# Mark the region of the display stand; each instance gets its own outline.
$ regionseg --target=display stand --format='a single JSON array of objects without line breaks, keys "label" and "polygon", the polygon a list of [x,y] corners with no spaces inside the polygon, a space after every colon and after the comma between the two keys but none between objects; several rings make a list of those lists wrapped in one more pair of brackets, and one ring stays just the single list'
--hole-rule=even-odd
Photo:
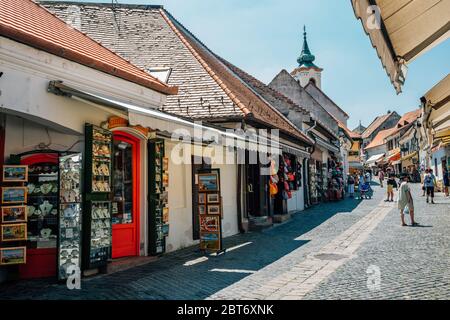
[{"label": "display stand", "polygon": [[168,195],[169,177],[168,166],[169,160],[165,156],[165,144],[163,139],[158,139],[148,142],[149,159],[148,163],[149,181],[150,206],[149,207],[149,255],[160,255],[166,251],[166,243],[165,239],[169,232],[169,218]]},{"label": "display stand", "polygon": [[102,271],[106,271],[106,266],[108,262],[112,257],[112,228],[111,197],[112,175],[111,173],[112,165],[113,136],[111,131],[94,126],[90,124],[85,124],[85,155],[84,159],[85,167],[84,195],[83,244],[83,266],[84,270],[89,270],[98,268]]},{"label": "display stand", "polygon": [[196,178],[196,182],[198,185],[198,210],[200,225],[200,250],[204,252],[213,252],[217,254],[224,252],[222,240],[222,228],[223,208],[220,184],[220,169],[212,169],[210,170],[203,170],[198,173]]},{"label": "display stand", "polygon": [[82,162],[82,154],[80,153],[60,157],[59,162],[60,179],[59,194],[59,223],[58,246],[57,256],[58,260],[58,280],[64,280],[76,271],[75,268],[81,269],[82,233],[82,192],[81,188]]},{"label": "display stand", "polygon": [[27,196],[27,189],[24,184],[28,181],[28,166],[24,165],[4,165],[2,172],[1,203],[0,236],[0,267],[25,264],[26,263],[27,251],[26,243],[27,237],[27,212],[26,208]]}]

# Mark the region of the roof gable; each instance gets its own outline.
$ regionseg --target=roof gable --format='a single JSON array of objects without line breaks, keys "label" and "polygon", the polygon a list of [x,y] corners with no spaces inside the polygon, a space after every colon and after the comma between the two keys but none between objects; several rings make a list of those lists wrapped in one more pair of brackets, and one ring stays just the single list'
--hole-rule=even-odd
[{"label": "roof gable", "polygon": [[338,109],[338,111],[342,113],[345,118],[348,119],[349,117],[349,115],[341,108],[327,95],[312,81],[311,81],[305,86],[305,90],[311,94],[313,92],[314,92],[321,96],[327,101],[331,104]]},{"label": "roof gable", "polygon": [[338,139],[338,124],[335,118],[323,108],[321,104],[310,95],[286,70],[281,70],[269,84],[269,87],[287,96],[296,103],[300,105],[312,114],[317,122],[334,137]]},{"label": "roof gable", "polygon": [[[246,117],[257,119],[255,120],[262,122],[268,127],[279,129],[290,135],[311,145],[312,141],[308,137],[286,118],[274,107],[262,100],[252,88],[245,84],[243,80],[230,69],[231,64],[225,65],[225,60],[221,59],[216,55],[200,41],[188,30],[169,14],[167,14],[177,30],[181,33],[183,38],[188,41],[189,45],[193,48],[198,55],[197,58],[202,60],[211,73],[218,77],[218,81],[222,82],[230,92],[228,93],[235,99],[241,102],[249,112]],[[168,12],[164,11],[163,14]]]},{"label": "roof gable", "polygon": [[386,142],[383,141],[390,135],[394,132],[395,132],[397,128],[394,127],[389,129],[383,130],[380,131],[371,142],[369,145],[367,145],[365,149],[369,149],[377,147],[382,145]]},{"label": "roof gable", "polygon": [[66,59],[89,67],[166,94],[177,94],[177,88],[166,85],[84,34],[70,26],[40,5],[30,0],[2,0],[0,14],[0,35]]},{"label": "roof gable", "polygon": [[374,120],[367,128],[362,134],[362,138],[365,139],[369,138],[372,134],[373,133],[381,126],[391,117],[394,116],[398,116],[398,115],[395,111],[381,116],[377,116]]}]

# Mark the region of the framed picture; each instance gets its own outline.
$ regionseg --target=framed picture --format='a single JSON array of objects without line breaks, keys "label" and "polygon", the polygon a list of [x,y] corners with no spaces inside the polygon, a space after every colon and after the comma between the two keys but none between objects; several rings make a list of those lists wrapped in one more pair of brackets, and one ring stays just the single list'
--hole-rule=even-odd
[{"label": "framed picture", "polygon": [[164,223],[168,223],[169,219],[169,209],[168,207],[164,207],[163,210],[163,221]]},{"label": "framed picture", "polygon": [[27,202],[27,188],[25,187],[2,187],[2,203],[4,204],[23,203]]},{"label": "framed picture", "polygon": [[200,249],[205,250],[211,250],[216,251],[221,249],[221,247],[220,234],[215,232],[210,232],[206,233],[207,232],[200,234],[200,241],[201,239],[200,245]]},{"label": "framed picture", "polygon": [[12,247],[10,248],[0,248],[0,265],[26,264],[26,247]]},{"label": "framed picture", "polygon": [[206,206],[204,205],[199,205],[198,207],[198,211],[199,215],[205,215],[206,213]]},{"label": "framed picture", "polygon": [[24,165],[4,165],[3,168],[3,181],[6,182],[27,182],[28,180],[28,166]]},{"label": "framed picture", "polygon": [[25,206],[12,206],[10,207],[2,207],[1,210],[2,216],[2,220],[1,218],[2,223],[10,223],[27,222],[27,207]]},{"label": "framed picture", "polygon": [[207,213],[210,214],[220,214],[221,212],[220,207],[221,209],[220,205],[208,205]]},{"label": "framed picture", "polygon": [[27,238],[27,224],[23,223],[24,224],[10,224],[2,225],[1,228],[1,240],[4,242],[13,241],[17,241],[26,240]]},{"label": "framed picture", "polygon": [[169,183],[169,177],[168,173],[163,173],[162,180],[163,187],[168,187]]},{"label": "framed picture", "polygon": [[206,194],[204,193],[199,193],[198,196],[198,203],[201,204],[206,204]]},{"label": "framed picture", "polygon": [[212,204],[216,204],[220,203],[220,197],[219,193],[211,193],[207,194],[207,203],[210,204],[210,203]]},{"label": "framed picture", "polygon": [[203,215],[205,216],[200,216],[200,231],[203,232],[219,232],[220,230],[220,216],[218,215]]},{"label": "framed picture", "polygon": [[198,185],[199,191],[219,191],[219,184],[218,175],[215,171],[211,173],[199,173],[198,176]]},{"label": "framed picture", "polygon": [[163,171],[168,171],[169,159],[165,157],[163,159]]}]

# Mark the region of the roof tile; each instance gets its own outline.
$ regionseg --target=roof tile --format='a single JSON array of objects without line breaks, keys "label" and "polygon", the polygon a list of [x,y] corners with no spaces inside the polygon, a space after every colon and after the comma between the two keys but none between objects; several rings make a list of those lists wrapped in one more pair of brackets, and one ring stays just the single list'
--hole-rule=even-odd
[{"label": "roof tile", "polygon": [[166,85],[142,70],[74,28],[67,24],[38,4],[30,0],[0,0],[0,35],[31,46],[36,48],[95,69],[127,80],[166,94],[177,94],[177,88]]}]

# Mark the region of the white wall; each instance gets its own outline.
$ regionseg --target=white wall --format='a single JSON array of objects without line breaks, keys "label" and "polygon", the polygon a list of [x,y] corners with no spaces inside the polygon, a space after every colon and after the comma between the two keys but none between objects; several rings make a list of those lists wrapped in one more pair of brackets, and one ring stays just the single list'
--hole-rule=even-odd
[{"label": "white wall", "polygon": [[[198,243],[198,240],[193,240],[192,209],[192,168],[191,164],[175,164],[170,155],[176,143],[166,140],[166,154],[169,158],[169,185],[168,189],[169,199],[169,234],[166,240],[166,251],[169,252]],[[223,216],[222,225],[223,237],[227,237],[239,233],[237,217],[237,164],[212,164],[213,169],[220,168],[221,184],[221,192],[223,203]]]},{"label": "white wall", "polygon": [[431,163],[431,170],[432,168],[434,174],[436,174],[435,158],[437,161],[437,169],[438,175],[436,175],[436,179],[438,180],[442,180],[443,179],[443,175],[442,158],[446,156],[446,154],[445,149],[441,149],[432,154]]},{"label": "white wall", "polygon": [[61,151],[66,150],[73,145],[75,146],[69,151],[82,152],[84,147],[84,136],[80,135],[69,134],[61,133],[50,127],[48,127],[48,136],[46,131],[46,127],[35,122],[14,116],[8,115],[6,119],[5,134],[5,161],[9,156],[11,154],[16,154],[25,152],[35,150],[38,144],[42,143],[47,144],[51,143],[47,148]]}]

